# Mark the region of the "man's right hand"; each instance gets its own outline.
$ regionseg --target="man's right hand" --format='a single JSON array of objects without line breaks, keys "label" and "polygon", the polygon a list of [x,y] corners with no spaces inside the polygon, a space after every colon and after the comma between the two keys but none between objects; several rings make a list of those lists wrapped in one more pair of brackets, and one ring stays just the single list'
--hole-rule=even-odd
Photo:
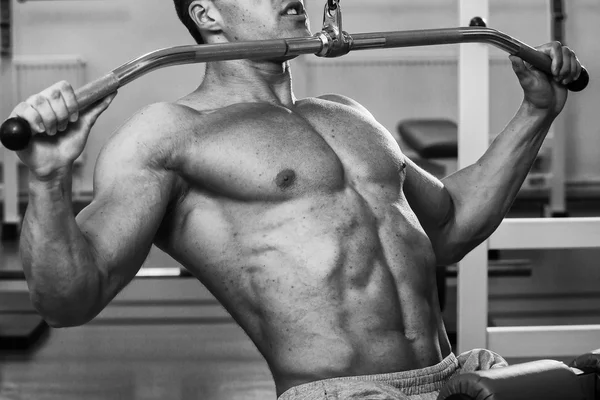
[{"label": "man's right hand", "polygon": [[9,117],[21,117],[29,123],[33,134],[32,139],[27,149],[17,152],[18,156],[38,180],[49,180],[59,171],[70,167],[83,151],[90,131],[100,114],[106,110],[116,95],[116,93],[110,95],[80,113],[74,90],[68,82],[63,81],[53,85],[16,106]]}]

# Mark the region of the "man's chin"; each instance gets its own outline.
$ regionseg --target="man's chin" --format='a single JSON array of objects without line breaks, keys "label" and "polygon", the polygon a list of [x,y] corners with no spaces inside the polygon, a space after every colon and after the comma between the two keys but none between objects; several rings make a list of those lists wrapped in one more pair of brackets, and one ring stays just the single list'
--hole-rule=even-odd
[{"label": "man's chin", "polygon": [[277,58],[269,61],[271,61],[275,63],[284,63],[292,60],[298,57],[297,55],[296,56],[292,56]]},{"label": "man's chin", "polygon": [[281,37],[283,38],[298,38],[309,37],[313,36],[309,28],[305,27],[304,28],[300,28],[292,30],[287,30],[284,32],[284,36]]},{"label": "man's chin", "polygon": [[273,58],[256,60],[256,61],[260,61],[275,64],[283,64],[294,59],[298,57],[297,55],[293,56],[290,56]]}]

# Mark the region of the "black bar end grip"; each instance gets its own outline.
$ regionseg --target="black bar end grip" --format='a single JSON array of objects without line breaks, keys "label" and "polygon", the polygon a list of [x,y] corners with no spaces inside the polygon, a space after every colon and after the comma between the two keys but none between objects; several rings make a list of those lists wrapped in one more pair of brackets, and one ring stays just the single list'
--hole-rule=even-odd
[{"label": "black bar end grip", "polygon": [[25,150],[29,145],[32,136],[32,132],[28,122],[24,119],[20,117],[13,117],[5,121],[0,128],[0,141],[5,148],[14,151],[18,151]]},{"label": "black bar end grip", "polygon": [[590,78],[589,75],[588,71],[584,68],[582,68],[580,75],[577,80],[570,83],[567,86],[568,89],[573,92],[579,92],[583,90],[588,86]]}]

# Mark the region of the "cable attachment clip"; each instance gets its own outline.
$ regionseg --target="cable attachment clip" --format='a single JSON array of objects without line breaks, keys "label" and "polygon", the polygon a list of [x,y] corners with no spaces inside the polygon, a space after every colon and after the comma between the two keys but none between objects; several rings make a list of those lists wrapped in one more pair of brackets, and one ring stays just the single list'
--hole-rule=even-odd
[{"label": "cable attachment clip", "polygon": [[322,31],[316,34],[323,44],[322,50],[315,55],[322,57],[337,57],[345,55],[351,50],[352,44],[352,37],[346,32],[342,30],[342,14],[340,4],[339,5],[340,0],[327,0],[324,10],[323,25]]}]

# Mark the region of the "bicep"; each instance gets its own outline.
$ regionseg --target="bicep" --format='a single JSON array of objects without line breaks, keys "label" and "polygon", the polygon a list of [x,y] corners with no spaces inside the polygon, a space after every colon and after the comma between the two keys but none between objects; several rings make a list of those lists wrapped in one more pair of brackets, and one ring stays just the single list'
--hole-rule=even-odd
[{"label": "bicep", "polygon": [[106,305],[119,291],[133,279],[146,259],[170,201],[174,179],[166,169],[161,169],[155,162],[156,156],[148,147],[141,145],[132,132],[119,132],[109,142],[98,157],[94,174],[94,197],[92,202],[76,216],[76,220],[94,255],[101,278],[102,304]]},{"label": "bicep", "polygon": [[407,164],[407,172],[404,184],[404,193],[410,205],[429,237],[433,240],[447,224],[452,217],[453,205],[452,199],[443,182],[420,167],[412,160],[406,158]]},{"label": "bicep", "polygon": [[134,177],[130,174],[121,172],[112,178],[118,182],[99,190],[93,201],[76,216],[78,225],[91,248],[102,278],[103,293],[110,298],[114,297],[136,274],[147,257],[167,206],[167,196],[159,186],[160,180],[148,173],[139,173]]}]

